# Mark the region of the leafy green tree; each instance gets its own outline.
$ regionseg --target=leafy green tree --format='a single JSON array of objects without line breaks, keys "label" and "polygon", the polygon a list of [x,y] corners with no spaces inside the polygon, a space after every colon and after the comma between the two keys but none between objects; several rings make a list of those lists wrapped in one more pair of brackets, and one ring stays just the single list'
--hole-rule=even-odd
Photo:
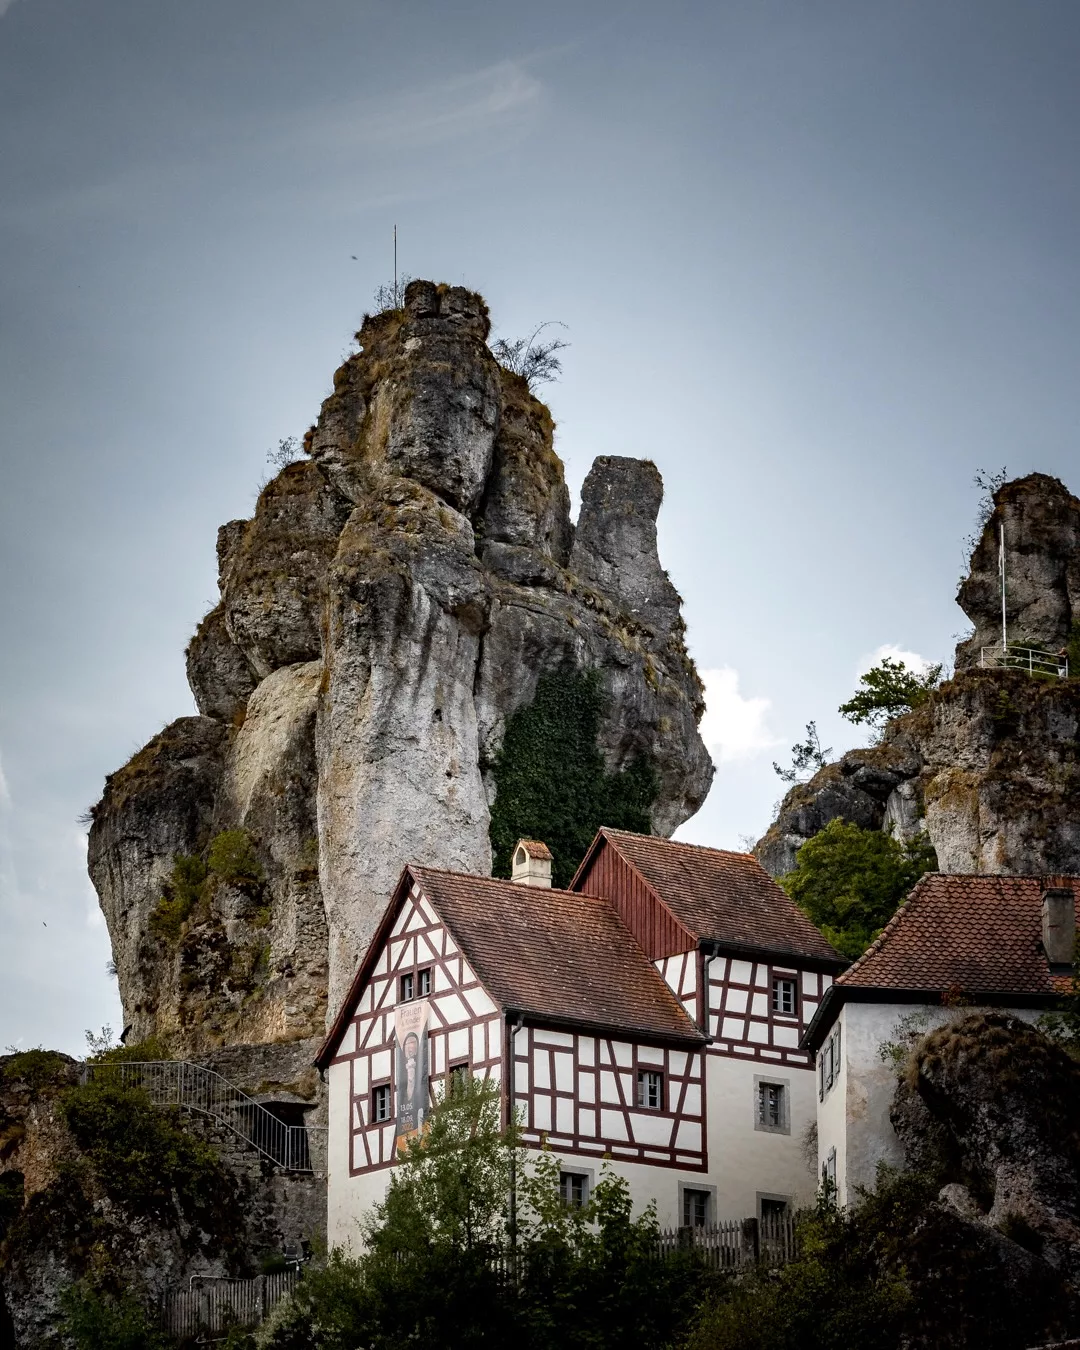
[{"label": "leafy green tree", "polygon": [[650,813],[658,786],[655,768],[642,756],[617,773],[608,774],[597,743],[605,701],[598,672],[566,670],[540,677],[534,701],[514,712],[507,722],[503,743],[492,766],[497,791],[490,822],[495,876],[510,876],[513,848],[521,837],[540,839],[553,851],[553,884],[566,886],[599,827],[604,825],[648,834],[651,828]]},{"label": "leafy green tree", "polygon": [[799,848],[794,869],[779,880],[786,892],[842,954],[854,958],[862,954],[879,933],[920,876],[937,868],[936,854],[924,833],[905,846],[881,831],[867,830],[836,818]]},{"label": "leafy green tree", "polygon": [[841,714],[854,724],[867,724],[881,731],[889,720],[926,702],[932,692],[941,684],[943,668],[941,663],[929,666],[921,673],[909,669],[904,662],[885,657],[879,664],[860,677],[861,688],[838,709]]}]

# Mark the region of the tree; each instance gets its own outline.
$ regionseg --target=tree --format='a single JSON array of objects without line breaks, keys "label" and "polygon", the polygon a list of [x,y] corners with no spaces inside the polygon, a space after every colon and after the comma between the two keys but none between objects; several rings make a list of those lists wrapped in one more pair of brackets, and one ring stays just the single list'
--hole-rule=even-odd
[{"label": "tree", "polygon": [[386,310],[395,310],[403,307],[405,291],[408,285],[413,279],[411,274],[403,272],[396,276],[394,280],[382,283],[375,289],[373,296],[376,312],[380,313]]},{"label": "tree", "polygon": [[880,731],[889,720],[923,704],[941,683],[943,668],[941,663],[928,666],[921,674],[908,668],[904,662],[885,657],[879,664],[860,677],[861,688],[845,703],[840,706],[839,712],[854,724],[867,724]]},{"label": "tree", "polygon": [[540,325],[527,337],[510,340],[500,338],[491,344],[491,351],[499,363],[513,373],[523,377],[532,391],[540,384],[555,379],[561,371],[561,363],[556,353],[568,347],[568,343],[558,338],[545,343],[537,340],[546,326],[566,326],[556,321],[549,321]]},{"label": "tree", "polygon": [[780,880],[780,885],[842,954],[856,959],[872,943],[921,874],[937,869],[936,853],[923,833],[906,845],[878,830],[867,830],[836,818],[822,830],[804,843],[797,853],[795,868]]},{"label": "tree", "polygon": [[808,780],[817,771],[824,767],[832,751],[831,747],[822,749],[815,721],[811,721],[806,724],[806,742],[796,743],[792,748],[792,765],[788,768],[783,768],[777,763],[773,761],[773,769],[782,780],[791,784]]}]

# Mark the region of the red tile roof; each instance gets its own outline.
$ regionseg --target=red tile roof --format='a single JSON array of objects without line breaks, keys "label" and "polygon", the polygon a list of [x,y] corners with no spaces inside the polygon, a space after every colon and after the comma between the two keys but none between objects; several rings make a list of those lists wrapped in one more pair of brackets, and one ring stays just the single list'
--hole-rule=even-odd
[{"label": "red tile roof", "polygon": [[449,928],[487,990],[507,1010],[521,1011],[529,1017],[582,1024],[643,1036],[700,1043],[705,1039],[607,900],[555,889],[540,888],[423,867],[409,867],[410,873]]},{"label": "red tile roof", "polygon": [[926,990],[938,993],[954,987],[971,995],[982,992],[1050,995],[1067,986],[1069,977],[1053,976],[1041,946],[1042,892],[1048,884],[1072,889],[1080,921],[1080,877],[1059,877],[925,874],[869,950],[835,981],[838,988]]},{"label": "red tile roof", "polygon": [[751,854],[731,852],[612,829],[604,827],[593,846],[604,838],[640,876],[696,941],[706,940],[827,961],[841,968],[846,962]]}]

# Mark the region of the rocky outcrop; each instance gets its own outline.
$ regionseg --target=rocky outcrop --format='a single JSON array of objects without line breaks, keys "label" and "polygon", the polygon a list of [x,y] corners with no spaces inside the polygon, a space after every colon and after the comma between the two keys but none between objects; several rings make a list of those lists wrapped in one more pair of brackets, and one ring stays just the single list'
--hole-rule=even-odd
[{"label": "rocky outcrop", "polygon": [[977,666],[980,648],[1000,644],[1000,595],[997,577],[998,524],[1005,521],[1008,566],[1011,642],[1022,638],[1054,652],[1075,639],[1080,555],[1080,503],[1055,479],[1032,474],[998,489],[993,510],[973,555],[971,572],[960,588],[959,601],[975,625],[975,634],[956,648],[956,675],[936,690],[922,706],[891,721],[877,746],[849,753],[788,793],[772,826],[754,850],[774,877],[791,870],[799,846],[835,817],[907,839],[925,828],[945,872],[1044,873],[1080,871],[1080,663],[1074,662],[1068,679]]},{"label": "rocky outcrop", "polygon": [[1080,1265],[1080,1065],[1025,1022],[1006,1014],[968,1014],[926,1035],[914,1049],[897,1090],[890,1117],[904,1148],[908,1165],[941,1184],[941,1200],[966,1224],[991,1230],[1018,1243],[1077,1286]]},{"label": "rocky outcrop", "polygon": [[[657,783],[652,829],[667,835],[702,803],[713,771],[700,737],[701,685],[685,648],[678,596],[658,561],[655,532],[663,485],[654,464],[630,459],[601,458],[587,478],[576,532],[549,411],[489,352],[487,307],[469,291],[414,282],[403,307],[367,318],[304,445],[309,457],[284,469],[262,492],[252,521],[232,521],[218,533],[220,602],[202,622],[187,652],[189,680],[202,716],[175,722],[108,780],[91,829],[90,868],[112,936],[129,1040],[156,1034],[178,1053],[206,1057],[231,1044],[292,1046],[312,1040],[340,999],[405,861],[490,872],[489,809],[496,789],[492,770],[509,716],[533,698],[540,675],[569,667],[598,671],[606,709],[598,744],[610,773],[646,759]],[[254,852],[243,875],[199,870],[222,835]],[[176,857],[196,859],[178,872]]]}]

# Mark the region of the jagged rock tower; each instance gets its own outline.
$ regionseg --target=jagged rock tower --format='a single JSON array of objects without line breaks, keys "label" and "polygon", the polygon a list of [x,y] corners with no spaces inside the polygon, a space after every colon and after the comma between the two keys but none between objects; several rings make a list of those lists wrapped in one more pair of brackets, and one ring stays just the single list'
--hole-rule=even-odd
[{"label": "jagged rock tower", "polygon": [[[1080,873],[1080,503],[1058,479],[1034,473],[1000,487],[956,599],[975,629],[956,649],[956,673],[923,706],[890,722],[879,745],[851,752],[787,793],[776,820],[754,850],[776,877],[792,869],[799,846],[834,818],[907,837],[924,828],[934,845],[942,872],[1019,873]],[[980,650],[1001,644],[1001,598],[998,568],[999,526],[1004,523],[1007,567],[1006,610],[1010,645],[1070,652],[1070,678],[1031,676],[1026,671],[979,668]]]},{"label": "jagged rock tower", "polygon": [[[645,756],[655,777],[652,829],[665,836],[699,807],[713,771],[696,726],[702,711],[701,684],[684,646],[680,601],[657,557],[655,521],[663,495],[660,474],[647,460],[599,458],[586,479],[576,530],[549,413],[520,377],[500,367],[485,344],[490,324],[480,295],[416,281],[407,288],[404,307],[367,319],[305,443],[306,459],[288,466],[263,490],[253,518],[223,525],[218,538],[220,602],[203,620],[188,650],[188,677],[201,715],[175,721],[108,779],[90,834],[90,869],[110,930],[130,1040],[159,1034],[178,1052],[201,1056],[222,1045],[293,1044],[318,1037],[346,987],[404,861],[490,873],[491,768],[510,714],[533,699],[541,674],[570,668],[596,670],[607,700],[598,744],[610,772]],[[190,893],[170,925],[161,921],[161,897],[179,895],[175,858],[205,853],[210,839],[240,828],[254,841],[258,866],[238,864]]]}]

